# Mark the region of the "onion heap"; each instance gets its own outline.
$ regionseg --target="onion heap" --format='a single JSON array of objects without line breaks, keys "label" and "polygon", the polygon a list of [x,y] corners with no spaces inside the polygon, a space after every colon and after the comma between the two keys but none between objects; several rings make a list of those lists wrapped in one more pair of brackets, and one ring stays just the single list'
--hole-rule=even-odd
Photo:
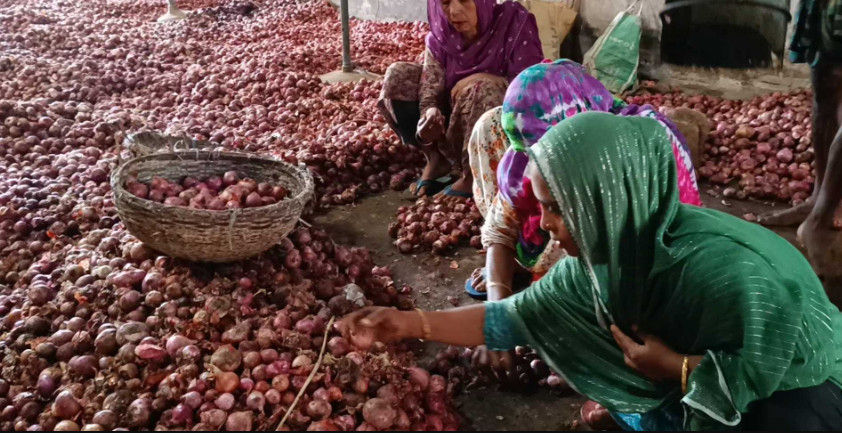
[{"label": "onion heap", "polygon": [[119,223],[108,229],[91,230],[77,245],[40,260],[31,284],[4,285],[0,305],[6,313],[0,326],[5,365],[0,383],[0,428],[7,429],[165,429],[273,429],[309,377],[325,339],[327,348],[326,360],[287,422],[290,429],[424,429],[455,429],[460,421],[450,405],[448,390],[429,386],[417,377],[430,374],[414,366],[409,347],[376,345],[371,353],[355,352],[346,340],[327,327],[330,318],[342,316],[364,305],[394,305],[411,309],[412,301],[396,289],[387,269],[374,267],[367,250],[335,245],[324,231],[299,228],[277,248],[253,259],[214,267],[184,263],[156,253],[133,238]]},{"label": "onion heap", "polygon": [[[159,25],[153,22],[163,11],[159,3],[129,0],[106,4],[36,0],[28,3],[1,3],[0,104],[0,347],[4,368],[0,369],[0,428],[7,430],[237,429],[274,428],[315,365],[319,345],[327,339],[329,355],[286,424],[292,429],[457,428],[458,422],[447,393],[419,385],[410,350],[402,346],[376,346],[372,353],[353,352],[342,338],[326,328],[327,321],[367,304],[412,307],[408,289],[396,289],[386,269],[374,267],[366,250],[335,245],[323,231],[298,229],[287,242],[254,259],[216,267],[188,264],[156,253],[127,233],[115,210],[108,176],[130,154],[121,146],[128,133],[156,130],[214,142],[225,149],[258,151],[308,165],[316,175],[318,198],[323,205],[345,204],[368,192],[402,187],[416,176],[423,159],[419,152],[403,147],[374,107],[381,83],[323,84],[316,76],[339,67],[340,47],[337,13],[326,1],[261,0],[249,13],[215,0],[189,0],[179,6],[196,11],[185,21]],[[393,61],[416,59],[424,45],[425,24],[354,22],[360,65],[380,74]],[[176,187],[170,182],[161,189],[171,194]]]},{"label": "onion heap", "polygon": [[471,198],[464,203],[449,203],[441,197],[423,197],[418,199],[414,205],[409,207],[403,206],[397,210],[397,221],[390,224],[388,228],[389,234],[396,239],[395,244],[400,252],[406,254],[419,252],[423,249],[439,254],[444,254],[457,246],[463,241],[469,241],[471,246],[478,249],[482,248],[480,233],[483,219]]},{"label": "onion heap", "polygon": [[541,359],[536,351],[526,346],[518,346],[511,354],[513,367],[507,372],[511,376],[504,381],[492,376],[489,369],[474,362],[475,348],[458,348],[454,346],[449,346],[437,353],[429,368],[432,372],[437,373],[448,379],[451,392],[455,393],[476,385],[486,385],[496,382],[508,390],[517,391],[530,391],[540,387],[546,388],[557,393],[567,393],[572,389],[561,376],[551,370],[547,364]]},{"label": "onion heap", "polygon": [[[380,191],[388,187],[405,188],[418,174],[424,158],[419,152],[403,146],[376,110],[381,82],[324,84],[317,77],[338,67],[340,58],[339,23],[334,9],[325,1],[297,2],[282,0],[263,2],[246,16],[225,11],[240,6],[220,7],[209,1],[192,1],[182,7],[196,10],[184,24],[157,25],[148,21],[161,13],[159,5],[128,1],[122,2],[119,12],[101,5],[61,5],[51,0],[41,0],[31,8],[13,5],[3,10],[9,17],[8,54],[0,58],[0,77],[11,85],[0,88],[0,100],[29,101],[47,105],[57,102],[54,111],[67,119],[55,127],[62,128],[87,121],[108,125],[116,131],[103,131],[105,136],[90,137],[102,145],[119,144],[127,133],[153,130],[216,142],[229,149],[268,152],[292,162],[304,162],[316,173],[317,193],[323,205],[351,203],[365,193]],[[381,74],[395,60],[415,60],[423,50],[426,25],[405,23],[373,23],[354,21],[359,65]],[[25,125],[8,121],[9,138],[18,138]],[[49,26],[49,33],[37,26]]]},{"label": "onion heap", "polygon": [[185,177],[179,182],[170,182],[163,178],[154,176],[149,183],[141,183],[135,176],[127,179],[125,186],[128,191],[137,197],[169,205],[211,210],[217,210],[259,207],[275,204],[287,198],[288,192],[286,188],[265,182],[259,183],[252,179],[247,178],[240,180],[240,175],[235,171],[229,171],[220,176],[213,176],[203,179]]},{"label": "onion heap", "polygon": [[811,120],[812,92],[805,90],[784,94],[779,92],[746,100],[730,100],[701,95],[689,95],[676,91],[665,94],[640,95],[627,97],[628,102],[636,104],[651,104],[657,107],[688,107],[704,112],[715,125],[704,145],[704,152],[701,159],[702,163],[697,169],[698,174],[712,184],[724,187],[723,193],[724,197],[751,198],[789,202],[798,204],[809,198],[815,179],[815,165],[812,144],[812,129]]}]

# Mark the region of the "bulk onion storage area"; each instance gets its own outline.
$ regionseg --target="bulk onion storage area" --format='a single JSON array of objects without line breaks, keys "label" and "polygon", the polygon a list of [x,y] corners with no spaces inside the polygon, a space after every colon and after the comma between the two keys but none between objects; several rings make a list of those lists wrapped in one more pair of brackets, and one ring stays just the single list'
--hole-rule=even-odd
[{"label": "bulk onion storage area", "polygon": [[[512,382],[500,388],[487,371],[472,368],[473,350],[410,342],[357,351],[331,326],[339,318],[366,305],[441,308],[470,301],[462,293],[465,279],[484,259],[480,236],[483,220],[473,202],[454,204],[435,199],[411,200],[406,190],[424,167],[423,154],[402,144],[376,109],[381,80],[326,84],[318,77],[340,66],[341,38],[337,11],[326,0],[180,1],[188,18],[161,24],[154,22],[164,11],[163,2],[150,0],[0,0],[0,377],[0,430],[29,430],[434,430],[509,428],[576,429],[581,398],[528,347],[515,351]],[[811,93],[797,88],[737,100],[652,87],[625,97],[628,102],[698,109],[711,121],[697,170],[706,204],[723,208],[723,199],[749,202],[729,211],[750,218],[767,203],[798,204],[810,195],[815,177],[811,139]],[[357,66],[381,76],[392,62],[420,60],[428,27],[425,23],[352,21],[351,46]],[[499,412],[491,409],[487,397],[501,400]]]}]

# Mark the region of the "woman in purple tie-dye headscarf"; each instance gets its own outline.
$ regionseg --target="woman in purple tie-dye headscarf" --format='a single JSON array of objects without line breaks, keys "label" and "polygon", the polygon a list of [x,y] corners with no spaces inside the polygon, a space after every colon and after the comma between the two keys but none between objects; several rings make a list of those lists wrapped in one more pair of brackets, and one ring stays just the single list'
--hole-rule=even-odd
[{"label": "woman in purple tie-dye headscarf", "polygon": [[[578,113],[590,111],[612,112],[619,115],[653,117],[663,125],[671,139],[677,162],[680,198],[683,203],[701,205],[689,152],[683,136],[672,122],[650,106],[628,106],[616,98],[596,79],[586,73],[582,65],[568,60],[536,64],[526,69],[512,81],[506,93],[503,105],[484,114],[477,123],[470,138],[468,149],[474,180],[474,195],[477,206],[486,220],[481,235],[487,251],[485,269],[478,269],[466,285],[468,292],[480,298],[486,295],[493,300],[510,294],[512,281],[540,278],[564,253],[550,243],[548,235],[540,229],[540,207],[524,174],[528,158],[525,150],[537,142],[552,126]],[[515,260],[527,275],[519,278],[512,275]]]},{"label": "woman in purple tie-dye headscarf", "polygon": [[[540,62],[543,57],[535,19],[521,4],[509,1],[499,4],[494,0],[427,0],[429,27],[423,65],[401,62],[391,65],[387,70],[378,106],[383,116],[405,143],[419,147],[427,157],[427,165],[418,183],[411,189],[414,193],[431,195],[445,188],[444,195],[463,198],[471,196],[472,179],[465,147],[471,130],[479,117],[488,110],[501,104],[509,81],[527,67]],[[449,186],[452,181],[449,176],[453,165],[462,168],[462,178]]]}]

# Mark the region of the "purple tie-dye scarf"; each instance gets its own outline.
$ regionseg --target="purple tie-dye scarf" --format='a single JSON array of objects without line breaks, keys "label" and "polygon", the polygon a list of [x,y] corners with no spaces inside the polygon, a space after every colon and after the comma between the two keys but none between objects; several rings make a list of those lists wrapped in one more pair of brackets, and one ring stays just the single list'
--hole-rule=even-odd
[{"label": "purple tie-dye scarf", "polygon": [[448,21],[441,7],[441,0],[427,0],[430,31],[426,39],[427,47],[445,70],[446,90],[450,90],[460,80],[476,73],[487,73],[505,77],[510,80],[526,68],[543,60],[542,48],[534,16],[518,3],[509,1],[498,5],[495,0],[475,0],[478,22],[478,38],[471,43],[467,43],[462,36]]}]

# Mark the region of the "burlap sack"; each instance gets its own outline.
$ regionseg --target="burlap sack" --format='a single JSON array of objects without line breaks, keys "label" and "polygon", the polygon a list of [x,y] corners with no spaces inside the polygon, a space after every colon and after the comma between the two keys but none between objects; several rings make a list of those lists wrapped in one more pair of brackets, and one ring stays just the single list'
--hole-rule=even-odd
[{"label": "burlap sack", "polygon": [[711,123],[705,114],[693,109],[683,107],[667,109],[664,114],[674,122],[686,140],[691,153],[691,157],[694,165],[697,169],[700,165],[701,152],[704,144],[707,139],[711,129]]},{"label": "burlap sack", "polygon": [[550,2],[539,0],[517,0],[528,10],[535,16],[542,45],[544,57],[551,60],[557,60],[560,55],[560,48],[562,43],[572,29],[578,13],[576,8],[578,3],[573,1],[568,1]]}]

